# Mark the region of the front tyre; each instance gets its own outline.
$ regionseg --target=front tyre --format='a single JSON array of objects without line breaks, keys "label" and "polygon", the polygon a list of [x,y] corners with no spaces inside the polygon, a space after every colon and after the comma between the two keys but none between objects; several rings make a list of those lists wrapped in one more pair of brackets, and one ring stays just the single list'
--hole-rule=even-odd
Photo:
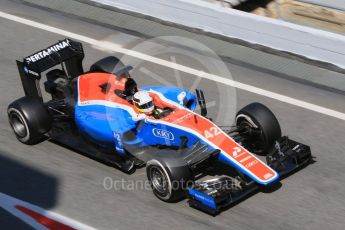
[{"label": "front tyre", "polygon": [[40,142],[45,138],[44,134],[50,130],[51,126],[51,118],[47,110],[41,101],[28,97],[22,97],[9,105],[7,110],[9,122],[16,136],[19,141],[25,144],[31,145],[36,144]]},{"label": "front tyre", "polygon": [[172,196],[172,182],[170,177],[163,165],[162,166],[160,162],[153,160],[152,160],[148,163],[147,167],[146,172],[147,170],[147,176],[152,188],[154,194],[160,199],[164,201],[170,201]]},{"label": "front tyre", "polygon": [[279,123],[277,119],[270,109],[263,105],[259,103],[253,103],[246,106],[239,111],[236,116],[236,126],[241,128],[246,131],[244,135],[245,140],[243,144],[248,150],[259,154],[266,155],[271,148],[274,144],[281,136],[281,129]]},{"label": "front tyre", "polygon": [[147,162],[146,169],[147,177],[151,185],[154,195],[161,200],[168,202],[174,202],[185,198],[186,190],[189,184],[193,182],[190,170],[187,165],[182,165],[171,167],[168,160],[166,161],[156,158],[158,159],[153,159]]}]

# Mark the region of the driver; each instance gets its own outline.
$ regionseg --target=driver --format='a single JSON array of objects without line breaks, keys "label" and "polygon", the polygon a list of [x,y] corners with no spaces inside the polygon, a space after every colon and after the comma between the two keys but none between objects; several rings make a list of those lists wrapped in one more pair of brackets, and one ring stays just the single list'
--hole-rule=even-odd
[{"label": "driver", "polygon": [[153,100],[153,99],[147,91],[142,90],[135,93],[133,97],[133,103],[136,108],[140,113],[144,113],[145,115],[152,116],[156,119],[159,119],[169,114],[172,110],[172,109],[168,107],[164,108],[158,108],[160,107],[154,105]]},{"label": "driver", "polygon": [[147,115],[151,115],[153,112],[155,108],[154,107],[156,106],[154,106],[152,97],[149,95],[147,91],[139,91],[135,93],[132,100],[133,100],[133,103],[138,111]]}]

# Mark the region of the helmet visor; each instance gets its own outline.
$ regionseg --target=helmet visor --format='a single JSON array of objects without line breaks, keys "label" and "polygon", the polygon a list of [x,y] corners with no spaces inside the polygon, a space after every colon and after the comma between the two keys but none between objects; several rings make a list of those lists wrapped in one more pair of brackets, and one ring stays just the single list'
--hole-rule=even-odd
[{"label": "helmet visor", "polygon": [[139,105],[136,103],[137,108],[142,109],[147,109],[153,107],[153,102],[151,101],[149,102],[148,102],[142,105]]}]

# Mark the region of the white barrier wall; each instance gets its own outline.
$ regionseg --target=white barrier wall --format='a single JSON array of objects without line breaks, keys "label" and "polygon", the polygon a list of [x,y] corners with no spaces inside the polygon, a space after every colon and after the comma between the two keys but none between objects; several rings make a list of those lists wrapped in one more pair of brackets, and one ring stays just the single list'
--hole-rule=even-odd
[{"label": "white barrier wall", "polygon": [[341,10],[345,10],[345,1],[343,0],[301,0],[299,1],[313,4],[327,7]]},{"label": "white barrier wall", "polygon": [[196,28],[209,32],[233,38],[240,39],[255,44],[266,46],[271,48],[304,56],[311,59],[334,64],[341,68],[345,69],[345,37],[341,35],[298,25],[234,10],[221,7],[204,1],[186,0],[115,0],[89,0],[95,2],[117,8],[142,14],[189,27]]}]

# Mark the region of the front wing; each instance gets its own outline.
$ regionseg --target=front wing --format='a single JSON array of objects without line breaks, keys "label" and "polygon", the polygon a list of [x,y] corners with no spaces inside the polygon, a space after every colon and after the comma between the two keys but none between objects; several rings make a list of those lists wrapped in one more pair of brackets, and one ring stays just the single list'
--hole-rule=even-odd
[{"label": "front wing", "polygon": [[[219,212],[223,209],[236,203],[250,194],[270,185],[265,186],[257,184],[253,181],[248,182],[244,180],[243,181],[240,176],[236,178],[226,177],[218,178],[200,182],[196,182],[194,186],[188,190],[189,204],[190,206],[216,216]],[[273,150],[267,155],[266,160],[268,165],[279,173],[281,179],[292,173],[302,168],[312,162],[313,162],[313,156],[312,158],[310,147],[292,140],[286,137],[282,137],[275,145]]]}]

